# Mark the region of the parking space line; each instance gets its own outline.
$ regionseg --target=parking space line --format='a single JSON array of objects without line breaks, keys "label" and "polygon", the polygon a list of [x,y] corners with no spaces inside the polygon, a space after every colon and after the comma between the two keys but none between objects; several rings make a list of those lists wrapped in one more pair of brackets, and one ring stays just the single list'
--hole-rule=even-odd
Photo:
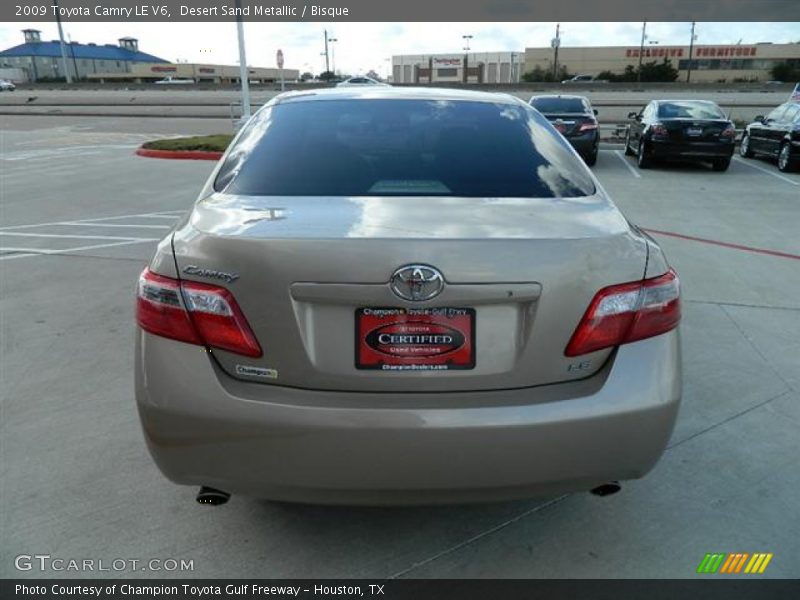
[{"label": "parking space line", "polygon": [[622,153],[622,152],[618,150],[613,150],[614,154],[619,158],[629,171],[635,178],[641,178],[641,174],[629,164],[629,162]]},{"label": "parking space line", "polygon": [[737,163],[745,165],[777,178],[783,181],[795,186],[800,185],[800,182],[793,181],[793,180],[778,173],[776,173],[768,169],[745,160],[738,157],[734,155],[734,159]]},{"label": "parking space line", "polygon": [[724,247],[755,253],[793,259],[800,260],[800,255],[773,250],[754,247],[693,236],[672,232],[646,228],[642,228],[645,232],[661,235]]},{"label": "parking space line", "polygon": [[89,235],[55,234],[30,233],[4,231],[0,232],[0,236],[8,236],[27,237],[44,238],[67,239],[85,239],[129,241],[155,241],[157,238],[145,238],[133,237],[111,236]]},{"label": "parking space line", "polygon": [[71,222],[66,221],[59,224],[62,225],[92,227],[123,228],[161,229],[170,229],[170,225],[153,225],[131,224],[126,224],[95,222],[89,223],[77,221]]},{"label": "parking space line", "polygon": [[107,217],[84,219],[73,221],[62,221],[8,226],[0,227],[0,231],[5,231],[15,229],[21,229],[60,225],[67,223],[73,224],[77,222],[84,223],[94,223],[109,220],[113,220],[129,218],[151,218],[174,219],[180,214],[186,211],[184,210],[174,211],[166,211],[155,213],[146,213],[123,215]]},{"label": "parking space line", "polygon": [[63,255],[75,252],[115,247],[158,240],[154,239],[141,239],[104,244],[100,244],[56,250],[52,249],[36,249],[28,248],[0,247],[0,252],[21,252],[26,254],[18,254],[0,255],[0,260],[5,260],[35,256],[58,255]]}]

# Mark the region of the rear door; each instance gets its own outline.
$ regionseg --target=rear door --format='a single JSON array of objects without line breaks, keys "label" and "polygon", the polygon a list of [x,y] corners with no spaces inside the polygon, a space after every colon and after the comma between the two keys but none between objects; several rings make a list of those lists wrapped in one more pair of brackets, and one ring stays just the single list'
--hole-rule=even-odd
[{"label": "rear door", "polygon": [[770,155],[777,155],[778,149],[777,124],[782,120],[782,116],[790,106],[788,104],[784,104],[771,111],[765,118],[763,123],[758,125],[755,138],[757,142],[755,149],[762,153]]}]

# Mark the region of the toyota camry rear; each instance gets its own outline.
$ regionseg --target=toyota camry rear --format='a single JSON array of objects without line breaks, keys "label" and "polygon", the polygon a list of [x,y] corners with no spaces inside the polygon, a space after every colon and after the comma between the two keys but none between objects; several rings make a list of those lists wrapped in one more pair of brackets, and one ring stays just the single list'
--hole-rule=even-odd
[{"label": "toyota camry rear", "polygon": [[193,208],[159,247],[137,287],[136,397],[146,442],[159,469],[176,483],[279,500],[328,503],[391,504],[487,500],[591,489],[608,482],[642,477],[658,462],[672,431],[681,396],[678,278],[654,241],[626,221],[578,155],[536,110],[508,95],[445,90],[345,89],[283,94],[258,111],[238,135],[210,177]]}]

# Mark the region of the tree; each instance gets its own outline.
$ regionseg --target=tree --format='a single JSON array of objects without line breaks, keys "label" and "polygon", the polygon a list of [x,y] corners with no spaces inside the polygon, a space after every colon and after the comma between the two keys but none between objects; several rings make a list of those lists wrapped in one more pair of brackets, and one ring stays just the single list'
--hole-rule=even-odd
[{"label": "tree", "polygon": [[797,68],[787,62],[776,63],[771,69],[770,73],[773,80],[780,81],[791,82],[800,81],[800,68]]},{"label": "tree", "polygon": [[532,70],[527,72],[522,75],[522,80],[526,82],[549,82],[560,81],[571,78],[572,76],[568,71],[566,67],[562,65],[559,69],[557,76],[554,79],[552,69],[545,70],[541,66],[537,65]]},{"label": "tree", "polygon": [[643,82],[670,82],[675,81],[678,77],[678,70],[673,67],[669,59],[665,58],[660,64],[655,61],[642,64],[641,71],[641,79],[639,76],[639,68],[628,64],[622,74],[617,74],[610,71],[603,71],[597,75],[597,79],[606,80],[613,82],[636,82],[640,80]]},{"label": "tree", "polygon": [[312,73],[308,72],[305,72],[300,75],[299,80],[302,82],[309,81],[307,80],[312,80],[314,77]]}]

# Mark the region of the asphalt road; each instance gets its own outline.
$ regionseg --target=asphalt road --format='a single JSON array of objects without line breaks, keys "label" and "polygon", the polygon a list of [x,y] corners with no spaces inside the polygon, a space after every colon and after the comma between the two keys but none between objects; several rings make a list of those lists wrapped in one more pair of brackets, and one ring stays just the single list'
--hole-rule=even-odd
[{"label": "asphalt road", "polygon": [[[379,509],[294,506],[236,496],[224,507],[197,506],[192,488],[176,486],[163,479],[145,450],[133,399],[133,296],[135,279],[171,223],[189,206],[213,164],[205,162],[153,160],[132,155],[138,143],[155,135],[201,133],[200,121],[31,119],[5,118],[0,123],[0,290],[0,380],[3,384],[0,429],[0,577],[104,576],[281,577],[631,577],[691,578],[706,552],[771,552],[775,555],[763,577],[799,577],[800,409],[800,174],[782,175],[769,162],[735,160],[727,174],[691,166],[666,166],[640,172],[616,147],[603,148],[595,172],[630,220],[653,230],[683,280],[685,395],[676,429],[665,456],[651,474],[605,499],[583,493],[499,504],[428,508]],[[193,561],[193,571],[21,572],[14,569],[14,556],[38,553],[66,559],[180,559]]]}]

